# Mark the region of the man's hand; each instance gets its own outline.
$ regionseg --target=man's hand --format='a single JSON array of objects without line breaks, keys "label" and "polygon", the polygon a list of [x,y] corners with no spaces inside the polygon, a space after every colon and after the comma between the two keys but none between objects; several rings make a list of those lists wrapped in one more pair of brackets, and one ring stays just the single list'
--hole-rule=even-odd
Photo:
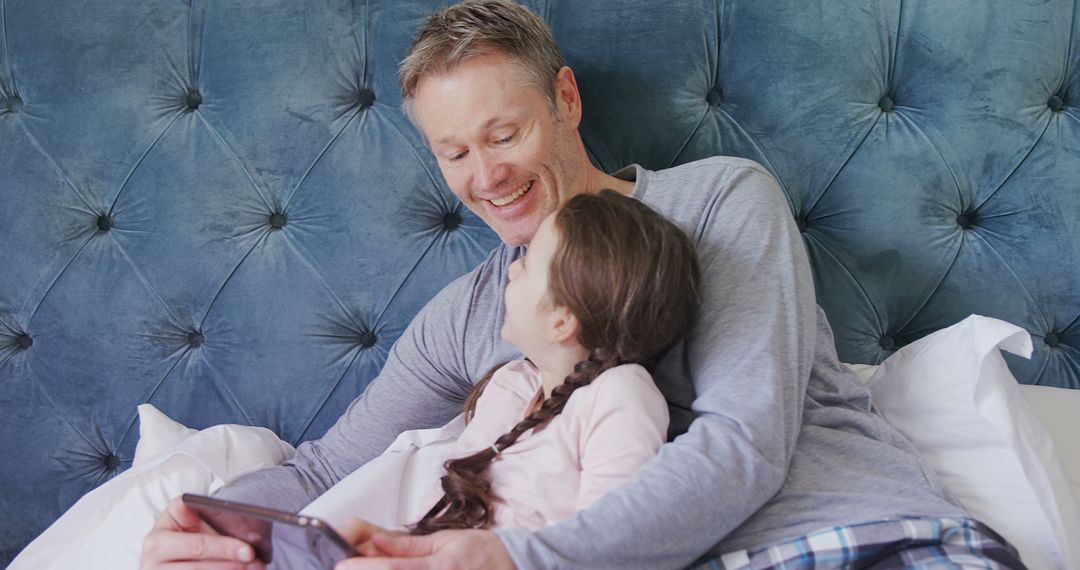
[{"label": "man's hand", "polygon": [[405,532],[395,531],[389,531],[381,527],[358,518],[350,518],[337,528],[339,535],[356,548],[359,553],[366,557],[384,557],[390,555],[380,550],[374,545],[372,538],[378,534],[398,536],[406,536]]},{"label": "man's hand", "polygon": [[140,566],[142,570],[160,569],[179,570],[196,568],[210,570],[243,570],[260,569],[264,566],[255,560],[251,546],[238,539],[217,534],[177,497],[167,507],[159,516],[152,530],[144,539]]},{"label": "man's hand", "polygon": [[493,532],[484,530],[451,530],[442,531],[426,536],[413,536],[396,533],[377,532],[369,537],[372,548],[384,556],[352,558],[336,565],[335,570],[468,570],[472,569],[495,570],[514,570],[514,564],[502,543]]}]

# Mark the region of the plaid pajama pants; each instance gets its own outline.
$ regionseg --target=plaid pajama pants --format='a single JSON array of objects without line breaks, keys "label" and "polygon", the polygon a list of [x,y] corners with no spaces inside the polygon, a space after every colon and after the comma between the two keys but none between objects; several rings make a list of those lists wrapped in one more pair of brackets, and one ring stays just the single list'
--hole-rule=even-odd
[{"label": "plaid pajama pants", "polygon": [[789,542],[758,549],[733,552],[696,567],[695,570],[773,570],[843,568],[864,568],[878,570],[901,568],[935,569],[978,568],[992,570],[1026,568],[1020,561],[1017,551],[989,527],[970,519],[904,518],[879,521],[849,526],[826,528]]}]

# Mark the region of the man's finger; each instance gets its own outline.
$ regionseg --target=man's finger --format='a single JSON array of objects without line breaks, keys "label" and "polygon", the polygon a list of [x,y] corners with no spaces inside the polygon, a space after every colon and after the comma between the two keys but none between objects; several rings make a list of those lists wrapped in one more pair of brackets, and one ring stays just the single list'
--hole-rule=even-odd
[{"label": "man's finger", "polygon": [[189,507],[178,497],[169,502],[164,510],[155,521],[153,530],[162,530],[198,533],[219,534],[202,519],[194,510]]},{"label": "man's finger", "polygon": [[388,555],[376,548],[372,542],[369,540],[355,545],[356,551],[363,556],[368,557],[380,557]]},{"label": "man's finger", "polygon": [[353,545],[357,545],[369,541],[371,537],[378,533],[385,532],[383,528],[360,519],[356,518],[349,518],[336,528],[337,532],[348,542]]},{"label": "man's finger", "polygon": [[201,561],[193,563],[170,563],[164,568],[180,570],[266,570],[266,566],[259,562],[247,563],[231,561]]},{"label": "man's finger", "polygon": [[433,554],[435,547],[433,536],[393,535],[385,534],[377,534],[372,537],[372,541],[378,549],[390,556],[397,557],[421,557]]},{"label": "man's finger", "polygon": [[408,558],[429,556],[433,551],[433,544],[431,536],[418,536],[383,534],[375,534],[372,538],[372,542],[384,557],[361,557],[348,559],[337,564],[334,570],[430,570],[437,567],[434,561],[430,558]]},{"label": "man's finger", "polygon": [[251,546],[238,539],[219,535],[158,530],[150,533],[144,542],[143,555],[145,559],[163,561],[177,561],[188,560],[192,561],[209,560],[241,562],[245,563],[254,561],[254,554]]},{"label": "man's finger", "polygon": [[370,558],[359,557],[348,559],[338,563],[333,570],[433,570],[440,567],[433,563],[430,558],[416,559],[400,558]]},{"label": "man's finger", "polygon": [[180,498],[176,498],[168,503],[164,511],[158,516],[153,527],[154,530],[179,530],[192,532],[198,529],[201,521],[196,513],[185,505]]}]

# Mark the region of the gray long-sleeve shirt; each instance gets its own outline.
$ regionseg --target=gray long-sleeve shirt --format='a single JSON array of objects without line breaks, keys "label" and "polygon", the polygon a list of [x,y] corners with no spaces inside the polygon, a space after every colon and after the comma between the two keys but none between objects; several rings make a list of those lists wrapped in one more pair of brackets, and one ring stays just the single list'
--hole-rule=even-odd
[{"label": "gray long-sleeve shirt", "polygon": [[[826,317],[816,304],[808,258],[783,195],[773,178],[753,161],[720,156],[656,172],[633,166],[615,175],[636,182],[634,196],[668,217],[694,238],[703,267],[704,303],[694,331],[659,364],[654,376],[671,407],[671,440],[632,480],[566,521],[531,533],[521,528],[496,531],[519,568],[679,568],[703,555],[781,542],[828,525],[857,523],[894,516],[962,516],[962,510],[946,501],[933,473],[905,439],[872,410],[868,391],[839,363]],[[381,453],[402,430],[440,426],[457,414],[473,382],[494,365],[521,355],[500,337],[507,266],[523,252],[521,248],[498,247],[479,267],[448,285],[420,312],[393,348],[380,375],[321,440],[305,443],[288,464],[249,475],[221,490],[227,498],[298,510],[349,473]]]}]

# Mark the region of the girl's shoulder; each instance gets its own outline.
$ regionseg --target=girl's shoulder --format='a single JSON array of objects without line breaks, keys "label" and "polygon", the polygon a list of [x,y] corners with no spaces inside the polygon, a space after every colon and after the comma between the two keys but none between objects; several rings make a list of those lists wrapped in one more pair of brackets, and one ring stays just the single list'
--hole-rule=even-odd
[{"label": "girl's shoulder", "polygon": [[523,393],[530,396],[534,394],[536,389],[542,385],[539,370],[530,361],[522,359],[509,361],[498,368],[492,375],[489,385],[495,385],[501,388]]},{"label": "girl's shoulder", "polygon": [[530,362],[526,360],[514,360],[504,364],[493,373],[477,402],[477,409],[490,408],[493,402],[497,402],[496,406],[500,407],[522,405],[532,401],[542,386],[539,370]]},{"label": "girl's shoulder", "polygon": [[595,378],[589,385],[578,390],[585,399],[594,401],[593,407],[611,408],[623,406],[638,407],[655,403],[662,403],[666,409],[666,403],[662,394],[656,385],[651,374],[639,364],[625,364],[608,369]]},{"label": "girl's shoulder", "polygon": [[564,412],[581,431],[582,437],[592,437],[588,434],[620,432],[642,423],[666,427],[670,420],[667,402],[655,383],[650,373],[642,366],[635,364],[626,364],[609,369],[602,373],[589,385],[579,389],[571,397]]},{"label": "girl's shoulder", "polygon": [[628,382],[636,384],[654,384],[652,376],[642,365],[630,363],[613,367],[601,373],[591,384],[597,386],[606,385],[618,382]]}]

